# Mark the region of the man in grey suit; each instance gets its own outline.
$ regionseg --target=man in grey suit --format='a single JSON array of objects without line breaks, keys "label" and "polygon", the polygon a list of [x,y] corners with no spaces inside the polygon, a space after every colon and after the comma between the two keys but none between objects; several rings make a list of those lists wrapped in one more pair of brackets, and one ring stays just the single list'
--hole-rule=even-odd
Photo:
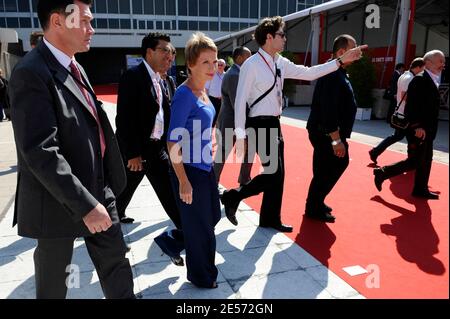
[{"label": "man in grey suit", "polygon": [[13,225],[18,224],[18,232],[20,236],[38,239],[34,254],[36,293],[36,298],[65,298],[69,282],[76,277],[69,277],[77,267],[71,264],[74,240],[78,237],[84,237],[87,249],[97,271],[105,298],[134,298],[132,273],[129,261],[125,257],[126,249],[115,206],[115,198],[125,187],[126,177],[119,149],[106,114],[95,95],[84,71],[74,58],[75,53],[88,51],[94,30],[91,25],[92,15],[90,10],[91,0],[40,0],[37,6],[38,16],[44,31],[44,39],[18,63],[12,75],[10,83],[11,113],[18,158],[18,177]]},{"label": "man in grey suit", "polygon": [[[251,56],[251,51],[246,47],[238,47],[233,50],[232,55],[234,63],[232,67],[228,70],[224,76],[221,89],[222,95],[221,109],[217,121],[216,132],[217,150],[214,161],[214,171],[216,176],[217,182],[219,182],[224,164],[233,147],[235,142],[234,131],[234,106],[237,87],[239,79],[240,66]],[[251,160],[246,159],[242,164],[238,181],[241,185],[247,183],[250,179],[250,172],[252,165]],[[233,136],[232,139],[226,137],[228,136]]]}]

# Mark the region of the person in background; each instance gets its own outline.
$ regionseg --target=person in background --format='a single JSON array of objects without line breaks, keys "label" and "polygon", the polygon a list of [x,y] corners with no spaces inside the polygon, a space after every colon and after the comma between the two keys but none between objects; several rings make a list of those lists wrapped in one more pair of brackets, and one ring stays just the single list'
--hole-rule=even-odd
[{"label": "person in background", "polygon": [[[61,299],[66,297],[68,276],[74,269],[71,264],[74,242],[77,237],[84,237],[85,245],[97,272],[105,298],[135,298],[133,290],[133,276],[129,261],[125,256],[126,248],[115,204],[115,196],[125,188],[126,177],[119,149],[107,116],[96,97],[85,72],[75,59],[75,53],[88,52],[94,31],[91,24],[93,18],[90,8],[92,0],[38,0],[37,11],[40,23],[44,30],[44,39],[17,64],[11,76],[10,86],[11,114],[18,159],[18,177],[13,224],[18,223],[18,235],[38,239],[34,255],[36,298]],[[77,26],[69,26],[66,22],[69,16],[66,10],[68,5],[74,5],[80,10],[75,10],[76,17],[81,23]]]},{"label": "person in background", "polygon": [[[9,119],[9,110],[7,100],[7,94],[8,82],[4,76],[2,71],[4,70],[0,69],[0,121],[2,121],[6,118],[8,121]],[[5,114],[4,116],[4,112],[5,110]]]},{"label": "person in background", "polygon": [[219,114],[221,106],[221,101],[222,97],[221,90],[226,64],[225,60],[219,58],[218,62],[218,66],[213,78],[205,84],[206,90],[209,97],[215,108],[216,114],[213,121],[213,128],[216,124],[217,118]]},{"label": "person in background", "polygon": [[386,120],[386,122],[390,123],[390,121],[391,117],[394,112],[397,105],[397,99],[396,99],[398,88],[397,86],[398,80],[405,70],[405,64],[403,63],[398,63],[395,67],[393,74],[389,83],[388,92],[388,98],[390,102]]},{"label": "person in background", "polygon": [[216,243],[214,228],[221,216],[219,196],[216,179],[214,174],[212,156],[212,124],[215,114],[215,109],[208,97],[205,87],[206,82],[212,79],[217,69],[217,48],[213,41],[202,33],[194,33],[186,44],[185,51],[186,62],[188,69],[188,78],[176,91],[171,108],[171,117],[167,141],[172,167],[171,179],[177,203],[180,209],[186,253],[187,279],[198,287],[211,288],[216,288],[218,271],[215,265]]},{"label": "person in background", "polygon": [[166,146],[166,135],[170,120],[170,109],[169,100],[162,87],[160,74],[168,72],[173,60],[173,48],[169,45],[170,39],[169,35],[158,33],[150,33],[142,39],[141,49],[144,59],[139,65],[126,71],[122,76],[119,84],[116,123],[116,135],[127,169],[127,186],[117,199],[117,207],[122,223],[131,223],[135,221],[125,215],[126,209],[142,179],[146,176],[150,182],[164,209],[177,228],[168,232],[164,232],[154,239],[162,251],[167,254],[175,265],[183,265],[183,261],[179,254],[183,249],[180,213],[176,204],[169,177],[170,164]]},{"label": "person in background", "polygon": [[445,65],[445,57],[442,51],[437,50],[433,50],[426,53],[423,58],[425,63],[425,70],[414,77],[410,83],[407,90],[407,99],[405,107],[405,115],[410,124],[407,131],[408,149],[408,155],[407,159],[394,164],[374,169],[374,182],[377,189],[381,191],[383,181],[399,174],[415,169],[415,176],[412,196],[418,198],[435,200],[439,199],[439,194],[435,192],[430,191],[428,184],[431,170],[433,153],[433,142],[437,134],[439,110],[440,106],[440,97],[439,88],[441,75]]},{"label": "person in background", "polygon": [[311,81],[337,70],[342,65],[361,58],[362,54],[361,50],[367,46],[357,47],[348,51],[339,58],[323,64],[310,67],[295,64],[278,54],[284,50],[286,42],[285,24],[282,18],[278,16],[262,19],[255,31],[254,37],[260,48],[258,52],[244,62],[241,68],[235,103],[235,118],[236,150],[238,158],[242,158],[245,152],[247,130],[255,133],[254,140],[249,140],[247,145],[256,145],[256,151],[260,157],[264,172],[256,176],[248,183],[236,189],[231,189],[224,192],[221,199],[225,207],[226,216],[232,221],[241,200],[263,192],[259,223],[259,227],[269,227],[281,232],[292,232],[294,227],[281,223],[281,210],[285,176],[284,151],[284,142],[281,130],[280,118],[282,111],[282,91],[284,79],[289,78],[306,80]]},{"label": "person in background", "polygon": [[[251,51],[246,47],[238,47],[233,50],[232,56],[234,63],[224,76],[221,90],[222,94],[222,102],[219,115],[217,121],[216,133],[217,151],[215,154],[214,166],[214,170],[216,177],[218,183],[220,178],[225,162],[233,147],[235,142],[234,131],[234,106],[241,65],[251,56]],[[251,161],[244,161],[241,166],[238,183],[242,185],[250,181],[250,172],[252,165]],[[227,130],[231,130],[233,137],[232,141],[226,141]]]},{"label": "person in background", "polygon": [[[397,85],[397,94],[396,96],[397,106],[400,105],[398,112],[404,115],[404,106],[405,106],[407,97],[405,97],[409,84],[415,75],[423,71],[425,67],[425,62],[424,64],[423,58],[415,58],[411,63],[409,70],[403,73],[398,80]],[[377,164],[377,159],[388,147],[397,142],[402,140],[406,135],[406,131],[399,129],[395,129],[393,134],[387,137],[376,146],[369,151],[369,156],[373,163]]]},{"label": "person in background", "polygon": [[[335,222],[335,216],[331,214],[332,209],[324,201],[326,197],[334,187],[348,166],[349,162],[349,147],[347,140],[351,134],[356,114],[357,106],[352,86],[347,75],[346,69],[351,63],[344,63],[338,70],[318,79],[314,92],[310,115],[307,124],[310,141],[314,149],[313,156],[313,177],[311,181],[305,207],[305,216],[317,220],[331,223]],[[333,59],[340,58],[348,51],[356,47],[356,41],[352,36],[344,34],[339,36],[334,40],[333,49]]]}]

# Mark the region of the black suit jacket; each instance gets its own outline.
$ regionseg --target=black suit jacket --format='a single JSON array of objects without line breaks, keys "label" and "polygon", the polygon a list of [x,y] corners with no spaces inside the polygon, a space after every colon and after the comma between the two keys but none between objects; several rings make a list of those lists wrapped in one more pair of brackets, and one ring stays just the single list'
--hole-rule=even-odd
[{"label": "black suit jacket", "polygon": [[414,129],[419,127],[424,129],[426,132],[426,139],[432,141],[435,139],[438,126],[438,120],[440,104],[440,93],[434,82],[426,70],[415,76],[409,84],[407,92],[407,100],[405,108],[405,114],[411,124],[411,128]]},{"label": "black suit jacket", "polygon": [[[91,235],[81,218],[88,214],[99,202],[106,206],[113,220],[117,220],[117,213],[114,206],[115,198],[114,194],[119,194],[126,186],[126,175],[112,128],[100,103],[97,100],[97,112],[105,135],[106,149],[105,155],[102,160],[97,122],[89,110],[89,106],[69,73],[56,59],[42,41],[38,47],[26,55],[14,69],[10,81],[11,115],[18,157],[18,178],[15,205],[14,225],[17,221],[19,235],[34,238],[52,238],[75,237]],[[79,66],[85,83],[90,86],[83,69]]]},{"label": "black suit jacket", "polygon": [[[133,158],[140,156],[147,158],[153,154],[149,154],[150,148],[150,139],[157,113],[159,112],[159,105],[157,101],[157,94],[149,73],[143,61],[141,64],[126,71],[122,76],[119,84],[116,123],[116,134],[125,162]],[[166,96],[163,93],[164,127],[164,134],[161,140],[165,140],[170,120],[170,106]]]}]

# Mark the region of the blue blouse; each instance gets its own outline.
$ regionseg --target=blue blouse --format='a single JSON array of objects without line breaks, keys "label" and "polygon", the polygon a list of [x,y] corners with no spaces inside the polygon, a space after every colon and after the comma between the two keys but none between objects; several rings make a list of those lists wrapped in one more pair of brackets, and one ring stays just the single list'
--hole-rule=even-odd
[{"label": "blue blouse", "polygon": [[209,172],[211,171],[213,163],[212,152],[212,124],[215,113],[215,109],[211,102],[207,104],[197,97],[187,85],[182,85],[177,89],[172,101],[171,110],[171,117],[166,141],[179,143],[182,149],[183,163],[203,170]]}]

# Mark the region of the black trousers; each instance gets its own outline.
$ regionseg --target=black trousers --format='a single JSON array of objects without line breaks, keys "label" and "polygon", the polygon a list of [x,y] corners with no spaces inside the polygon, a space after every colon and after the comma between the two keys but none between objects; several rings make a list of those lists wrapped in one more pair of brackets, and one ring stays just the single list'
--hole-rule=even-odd
[{"label": "black trousers", "polygon": [[324,201],[326,197],[331,191],[348,166],[349,162],[348,145],[347,141],[341,137],[341,139],[346,149],[346,155],[342,158],[335,156],[334,153],[330,137],[323,134],[309,132],[309,139],[314,149],[313,154],[313,177],[310,184],[305,210],[306,213],[319,215],[324,213]]},{"label": "black trousers", "polygon": [[377,157],[384,152],[387,148],[393,144],[402,140],[406,135],[405,131],[403,130],[396,129],[393,134],[387,137],[382,141],[372,150],[373,152],[376,156]]},{"label": "black trousers", "polygon": [[[176,202],[180,209],[183,226],[184,242],[186,253],[187,279],[199,287],[211,288],[217,279],[218,271],[215,265],[216,239],[214,229],[221,217],[219,196],[216,179],[213,170],[208,172],[186,164],[184,166],[187,177],[193,189],[193,201],[189,205],[181,201],[179,196],[176,197]],[[171,177],[172,185],[176,194],[179,194],[179,182],[175,172],[171,172]]]},{"label": "black trousers", "polygon": [[217,119],[221,108],[221,100],[222,99],[211,96],[209,96],[209,98],[213,105],[215,109],[215,113],[216,111],[213,121],[212,126],[213,128],[216,124]]},{"label": "black trousers", "polygon": [[[126,250],[126,245],[124,241],[122,232],[119,224],[114,224],[106,231],[84,238],[88,252],[94,264],[99,277],[100,283],[105,297],[109,299],[135,298],[133,290],[133,277],[131,267],[127,258],[125,258]],[[71,263],[73,251],[73,245],[75,238],[64,238],[60,239],[38,239],[36,248],[34,253],[36,296],[39,299],[65,299],[68,288],[66,282],[71,282],[68,277],[70,273],[68,267]]]},{"label": "black trousers", "polygon": [[[284,185],[285,170],[284,157],[284,143],[279,118],[274,116],[261,116],[257,117],[251,117],[247,118],[247,127],[256,130],[256,141],[248,141],[249,145],[251,144],[256,145],[256,151],[259,155],[264,172],[256,176],[248,183],[237,189],[237,199],[241,200],[256,195],[263,192],[263,197],[260,212],[260,220],[259,224],[262,226],[277,226],[281,224],[281,210]],[[254,155],[249,152],[249,158],[253,158]]]},{"label": "black trousers", "polygon": [[411,170],[416,170],[415,176],[414,187],[413,191],[418,192],[424,192],[428,191],[428,183],[431,171],[433,152],[433,140],[426,139],[422,142],[412,135],[407,135],[408,143],[408,157],[404,160],[391,165],[389,165],[382,167],[384,180],[390,178]]},{"label": "black trousers", "polygon": [[[169,176],[169,171],[170,165],[169,158],[164,146],[164,142],[160,141],[151,142],[151,146],[144,156],[143,170],[139,172],[132,172],[127,167],[127,184],[126,188],[119,196],[116,201],[119,217],[124,217],[126,209],[142,179],[146,176],[154,189],[157,196],[166,212],[177,228],[177,229],[181,229],[181,221],[179,211],[175,203],[175,199]],[[128,166],[126,162],[124,166]]]}]

